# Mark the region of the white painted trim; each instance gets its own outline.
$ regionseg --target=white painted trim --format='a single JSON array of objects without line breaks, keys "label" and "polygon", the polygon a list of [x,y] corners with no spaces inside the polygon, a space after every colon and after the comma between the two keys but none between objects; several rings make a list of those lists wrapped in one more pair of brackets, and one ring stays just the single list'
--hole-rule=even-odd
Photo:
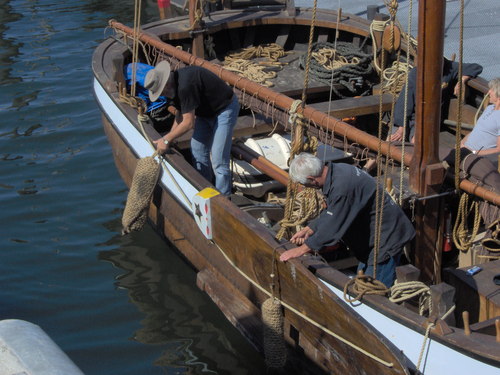
[{"label": "white painted trim", "polygon": [[[360,315],[398,348],[412,362],[414,367],[416,366],[424,340],[424,335],[411,329],[404,325],[391,319],[378,311],[361,302],[349,303],[344,300],[343,291],[322,280],[327,287],[338,296],[341,301]],[[474,374],[489,375],[499,375],[500,369],[468,356],[429,338],[426,344],[425,350],[420,367],[420,371],[426,375],[441,375],[445,374],[462,375],[470,375]]]},{"label": "white painted trim", "polygon": [[[123,113],[102,86],[98,80],[94,77],[94,90],[96,98],[102,109],[106,114],[115,128],[127,142],[136,154],[141,158],[153,155],[153,148],[148,142]],[[192,199],[199,191],[174,168],[164,159],[163,167],[166,167],[170,173],[163,172],[161,178],[161,183],[184,207],[188,211],[192,214]],[[171,174],[177,183],[171,182]],[[184,195],[188,198],[190,202],[186,202]]]}]

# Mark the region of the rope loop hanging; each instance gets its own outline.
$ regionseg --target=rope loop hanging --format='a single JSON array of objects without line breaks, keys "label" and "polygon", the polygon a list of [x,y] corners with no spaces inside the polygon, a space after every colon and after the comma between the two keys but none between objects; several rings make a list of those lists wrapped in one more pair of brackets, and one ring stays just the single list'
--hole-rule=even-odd
[{"label": "rope loop hanging", "polygon": [[[481,221],[481,216],[479,210],[479,203],[475,200],[472,201],[469,208],[469,194],[465,193],[461,195],[456,219],[453,230],[453,242],[458,249],[465,252],[469,250],[472,245],[474,240],[478,233]],[[474,212],[472,231],[469,234],[468,221],[469,215]]]},{"label": "rope loop hanging", "polygon": [[[311,138],[311,142],[304,142],[305,125],[303,117],[299,108],[303,111],[307,97],[307,91],[309,80],[309,72],[312,53],[314,30],[316,20],[317,4],[317,0],[314,0],[313,11],[309,36],[309,40],[306,61],[303,87],[301,100],[297,100],[292,103],[289,113],[290,113],[289,122],[291,123],[292,141],[289,162],[299,153],[305,151],[304,143],[308,144],[308,153],[316,154],[318,141]],[[281,227],[276,237],[279,240],[286,236],[293,236],[292,227],[297,227],[292,223],[303,222],[301,218],[294,217],[294,207],[298,189],[298,184],[289,179],[287,186],[284,217],[280,223]],[[303,199],[314,199],[312,194],[305,194]],[[312,219],[311,215],[307,215],[307,219]],[[300,202],[297,206],[301,207]]]}]

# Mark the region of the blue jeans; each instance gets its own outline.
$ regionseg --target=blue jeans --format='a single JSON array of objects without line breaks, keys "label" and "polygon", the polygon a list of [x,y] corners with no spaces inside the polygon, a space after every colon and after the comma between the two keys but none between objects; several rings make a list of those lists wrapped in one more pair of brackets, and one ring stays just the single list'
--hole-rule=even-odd
[{"label": "blue jeans", "polygon": [[195,167],[208,181],[213,182],[213,177],[215,173],[215,187],[224,195],[230,195],[232,188],[232,174],[230,168],[230,159],[232,140],[232,133],[238,117],[239,111],[239,103],[235,94],[230,104],[217,116],[213,118],[208,118],[196,117],[194,132],[191,141],[191,150]]},{"label": "blue jeans", "polygon": [[[396,274],[395,269],[400,263],[400,254],[397,255],[377,264],[376,275],[376,279],[382,282],[389,288],[393,285],[396,278]],[[367,265],[363,262],[359,262],[358,267],[358,271],[363,270],[365,275],[373,276],[374,265]]]}]

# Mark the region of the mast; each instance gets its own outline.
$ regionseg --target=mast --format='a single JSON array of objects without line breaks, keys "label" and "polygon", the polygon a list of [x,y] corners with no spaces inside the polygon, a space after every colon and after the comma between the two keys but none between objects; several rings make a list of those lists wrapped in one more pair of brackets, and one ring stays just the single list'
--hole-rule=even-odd
[{"label": "mast", "polygon": [[[419,4],[418,23],[417,83],[416,100],[416,125],[414,153],[410,166],[410,185],[413,191],[420,197],[428,196],[438,192],[444,177],[444,169],[441,164],[438,156],[439,144],[439,133],[441,114],[441,81],[443,65],[443,48],[445,16],[445,0],[421,0]],[[440,282],[441,242],[439,227],[441,223],[442,203],[440,198],[425,200],[417,200],[415,208],[416,228],[415,264],[421,271],[421,275],[425,281]]]}]

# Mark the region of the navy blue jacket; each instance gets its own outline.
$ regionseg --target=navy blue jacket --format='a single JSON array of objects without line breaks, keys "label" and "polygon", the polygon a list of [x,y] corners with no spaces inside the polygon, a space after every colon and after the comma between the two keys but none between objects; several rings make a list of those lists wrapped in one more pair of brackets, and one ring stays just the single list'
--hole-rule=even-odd
[{"label": "navy blue jacket", "polygon": [[[328,163],[328,172],[323,191],[327,201],[327,206],[318,217],[307,225],[316,232],[308,238],[305,242],[312,250],[319,250],[325,246],[332,246],[342,239],[358,260],[369,265],[373,265],[373,253],[375,237],[376,193],[376,180],[366,172],[349,164],[337,163]],[[406,243],[413,239],[415,232],[413,225],[402,210],[392,199],[388,194],[384,192],[384,204],[380,246],[377,263],[387,260],[391,256],[399,254]]]}]

